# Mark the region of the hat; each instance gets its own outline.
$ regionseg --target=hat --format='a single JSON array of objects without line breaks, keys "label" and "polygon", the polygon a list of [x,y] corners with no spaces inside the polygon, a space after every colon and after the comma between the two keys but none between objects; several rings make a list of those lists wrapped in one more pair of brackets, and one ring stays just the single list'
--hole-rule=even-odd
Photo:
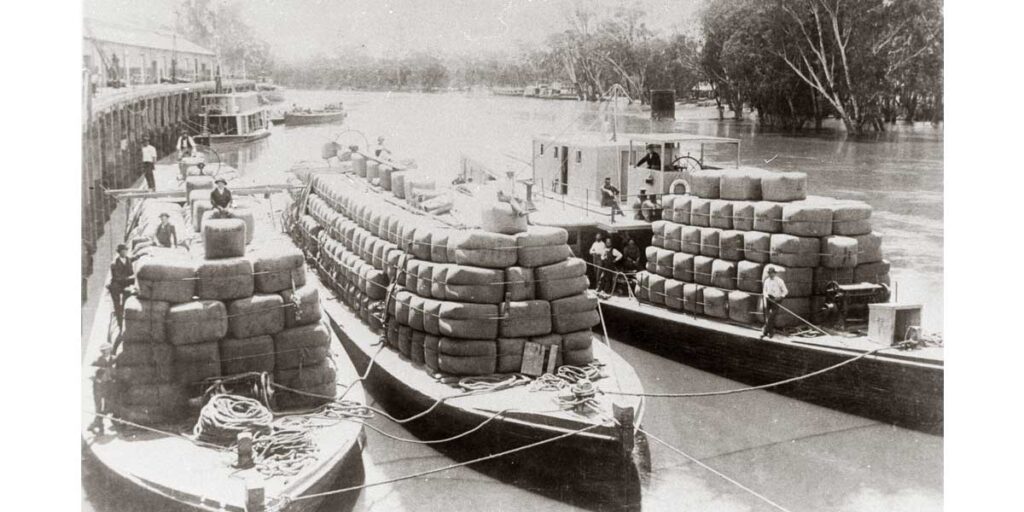
[{"label": "hat", "polygon": [[606,181],[610,181],[610,177],[605,177],[604,180]]},{"label": "hat", "polygon": [[150,136],[148,134],[144,134],[141,139],[144,141],[148,141],[150,140]]},{"label": "hat", "polygon": [[122,243],[120,245],[119,243],[116,250],[119,252],[123,250],[128,250],[128,246],[126,244]]},{"label": "hat", "polygon": [[159,218],[169,218],[170,216],[168,213],[164,212],[163,212],[159,214]]},{"label": "hat", "polygon": [[769,274],[776,273],[776,268],[773,266],[769,266],[765,269]]},{"label": "hat", "polygon": [[226,180],[222,178],[218,178],[213,182],[216,184],[220,184],[222,183],[226,185]]}]

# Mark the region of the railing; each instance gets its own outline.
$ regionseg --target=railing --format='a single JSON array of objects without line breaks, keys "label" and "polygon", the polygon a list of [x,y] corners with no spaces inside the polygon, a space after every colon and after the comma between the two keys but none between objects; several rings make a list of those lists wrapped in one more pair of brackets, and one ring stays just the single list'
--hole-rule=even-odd
[{"label": "railing", "polygon": [[[589,217],[593,214],[609,217],[611,223],[615,223],[615,207],[605,206],[599,202],[591,207],[591,192],[598,199],[602,197],[602,191],[559,183],[557,180],[550,184],[554,186],[549,190],[544,180],[538,180],[539,188],[534,190],[539,190],[538,198],[551,199],[560,201],[563,211],[567,204],[573,208],[582,209],[585,215]],[[620,205],[632,198],[651,198],[655,201],[652,210],[660,212],[664,207],[656,201],[657,194],[620,194],[616,194],[616,203]],[[582,192],[582,205],[572,201],[567,203],[566,199],[570,190]],[[599,211],[609,208],[609,213]],[[567,193],[560,193],[563,189]],[[621,215],[625,216],[624,210]]]}]

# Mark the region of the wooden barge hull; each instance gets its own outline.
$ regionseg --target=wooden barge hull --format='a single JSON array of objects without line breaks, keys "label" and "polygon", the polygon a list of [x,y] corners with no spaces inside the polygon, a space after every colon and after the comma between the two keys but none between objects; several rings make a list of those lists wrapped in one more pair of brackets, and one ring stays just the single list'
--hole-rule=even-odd
[{"label": "wooden barge hull", "polygon": [[[843,362],[864,352],[802,343],[792,338],[760,340],[760,332],[706,319],[699,319],[630,301],[613,299],[602,301],[603,312],[609,332],[623,342],[642,348],[690,366],[750,385],[762,385],[796,377]],[[894,350],[884,354],[868,356],[834,370],[792,383],[771,388],[773,392],[826,407],[933,434],[943,435],[943,404],[944,372],[942,363],[914,360],[911,353],[906,357]]]},{"label": "wooden barge hull", "polygon": [[347,116],[347,112],[343,111],[335,112],[308,114],[301,114],[285,113],[284,118],[284,124],[291,126],[305,125],[326,124],[344,121]]},{"label": "wooden barge hull", "polygon": [[269,137],[272,133],[268,130],[262,130],[255,133],[243,135],[198,135],[193,138],[197,144],[208,145],[228,144],[245,143],[254,141]]}]

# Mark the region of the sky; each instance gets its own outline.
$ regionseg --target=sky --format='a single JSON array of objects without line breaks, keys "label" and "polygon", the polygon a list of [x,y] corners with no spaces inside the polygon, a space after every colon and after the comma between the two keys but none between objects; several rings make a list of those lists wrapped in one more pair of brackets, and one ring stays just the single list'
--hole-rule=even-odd
[{"label": "sky", "polygon": [[[565,29],[565,14],[577,0],[216,0],[222,2],[243,1],[246,21],[258,35],[269,43],[276,58],[283,61],[292,61],[315,55],[362,47],[371,55],[388,56],[420,51],[442,55],[473,54],[513,51],[522,45],[530,46],[541,43],[548,35]],[[175,10],[183,0],[85,0],[82,8],[85,16],[135,25],[174,27]],[[608,11],[619,5],[640,5],[648,14],[647,22],[651,28],[662,33],[677,31],[692,32],[697,11],[705,0],[585,0],[589,4]]]}]

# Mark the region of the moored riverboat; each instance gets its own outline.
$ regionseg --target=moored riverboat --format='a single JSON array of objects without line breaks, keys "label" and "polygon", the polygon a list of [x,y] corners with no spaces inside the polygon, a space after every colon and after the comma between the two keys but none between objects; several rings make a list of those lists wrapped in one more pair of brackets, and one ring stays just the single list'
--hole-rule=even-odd
[{"label": "moored riverboat", "polygon": [[[365,441],[361,420],[365,394],[357,384],[344,390],[349,409],[334,402],[338,385],[357,380],[325,322],[314,281],[298,249],[274,225],[271,201],[291,189],[283,184],[236,187],[231,219],[213,219],[208,201],[213,177],[191,175],[183,185],[176,182],[177,166],[157,166],[158,191],[126,190],[110,192],[129,220],[123,240],[135,269],[134,292],[124,303],[121,322],[111,299],[100,300],[85,349],[83,372],[83,410],[90,423],[82,432],[83,452],[111,482],[161,510],[315,510],[324,498],[315,495],[362,471],[361,451]],[[175,247],[154,246],[163,217],[176,233]]]},{"label": "moored riverboat", "polygon": [[270,136],[270,116],[266,108],[261,103],[257,92],[234,92],[230,93],[202,95],[200,118],[201,132],[194,137],[197,143],[208,145],[252,142]]},{"label": "moored riverboat", "polygon": [[329,105],[321,109],[313,110],[294,109],[284,113],[283,123],[289,126],[340,123],[347,117],[347,113],[339,103],[338,105]]}]

